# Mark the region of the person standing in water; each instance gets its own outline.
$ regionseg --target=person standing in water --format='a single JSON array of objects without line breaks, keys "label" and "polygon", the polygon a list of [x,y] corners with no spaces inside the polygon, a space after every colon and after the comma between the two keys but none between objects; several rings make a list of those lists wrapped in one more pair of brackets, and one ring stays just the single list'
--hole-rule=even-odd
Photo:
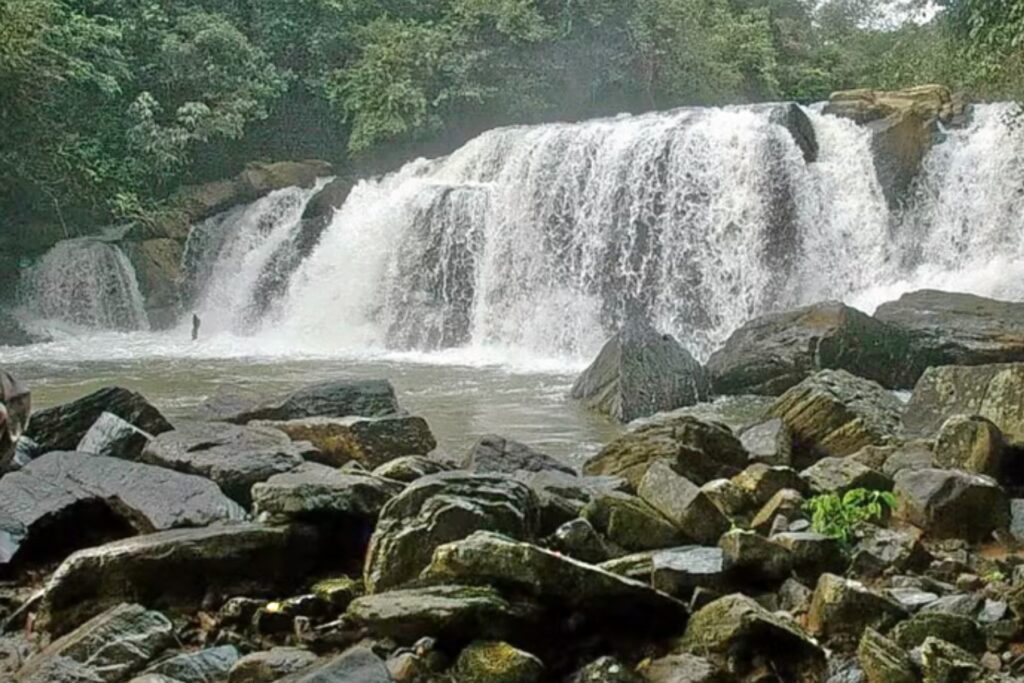
[{"label": "person standing in water", "polygon": [[194,313],[192,319],[192,332],[191,337],[194,342],[198,339],[199,330],[201,323],[201,321],[197,314]]}]

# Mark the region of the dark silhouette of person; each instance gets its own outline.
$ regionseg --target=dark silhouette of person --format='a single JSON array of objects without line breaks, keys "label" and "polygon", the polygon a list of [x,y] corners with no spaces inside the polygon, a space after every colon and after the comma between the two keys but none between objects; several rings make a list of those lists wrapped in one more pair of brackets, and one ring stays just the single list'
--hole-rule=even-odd
[{"label": "dark silhouette of person", "polygon": [[193,341],[197,340],[201,323],[200,319],[197,314],[193,314],[192,319],[192,332],[191,337]]}]

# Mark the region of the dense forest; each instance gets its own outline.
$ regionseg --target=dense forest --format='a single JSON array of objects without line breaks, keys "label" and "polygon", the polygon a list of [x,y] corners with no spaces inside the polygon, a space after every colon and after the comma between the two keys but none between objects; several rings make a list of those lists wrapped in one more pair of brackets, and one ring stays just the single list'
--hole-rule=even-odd
[{"label": "dense forest", "polygon": [[485,128],[501,124],[573,118],[692,104],[714,104],[789,99],[810,103],[835,90],[856,87],[888,88],[938,81],[978,98],[1014,98],[1024,87],[1024,3],[1010,0],[950,0],[942,7],[871,0],[273,0],[0,0],[0,213],[8,223],[60,222],[71,235],[79,228],[146,214],[181,185],[231,174],[249,159],[323,157],[352,172],[384,168],[412,152],[441,151]]}]

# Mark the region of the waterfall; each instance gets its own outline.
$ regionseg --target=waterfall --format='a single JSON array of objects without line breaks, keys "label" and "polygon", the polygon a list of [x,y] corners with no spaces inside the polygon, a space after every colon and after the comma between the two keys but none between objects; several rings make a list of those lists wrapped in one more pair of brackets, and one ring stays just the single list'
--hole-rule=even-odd
[{"label": "waterfall", "polygon": [[134,269],[123,251],[116,245],[92,238],[79,238],[59,242],[42,257],[39,262],[24,274],[20,286],[20,300],[31,317],[54,323],[63,323],[86,328],[131,331],[148,329],[148,322]]}]

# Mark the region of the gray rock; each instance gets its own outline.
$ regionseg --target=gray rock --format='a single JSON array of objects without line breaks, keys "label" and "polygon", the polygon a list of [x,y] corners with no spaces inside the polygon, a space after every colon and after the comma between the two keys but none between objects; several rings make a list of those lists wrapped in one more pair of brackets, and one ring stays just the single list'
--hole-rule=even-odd
[{"label": "gray rock", "polygon": [[893,481],[883,474],[864,465],[849,457],[830,457],[824,458],[805,470],[800,475],[810,490],[815,494],[832,493],[842,495],[851,490],[858,489],[865,489],[873,491],[890,491],[893,486]]},{"label": "gray rock", "polygon": [[208,480],[151,466],[117,459],[72,452],[52,452],[33,461],[23,468],[0,479],[0,567],[23,559],[31,561],[36,548],[45,549],[46,560],[63,550],[58,559],[77,548],[103,538],[103,533],[147,533],[179,527],[199,526],[221,521],[242,519],[246,513]]},{"label": "gray rock", "polygon": [[588,521],[581,518],[577,518],[565,523],[556,530],[553,535],[546,540],[546,544],[553,549],[563,554],[586,563],[597,564],[607,561],[620,553],[602,538]]},{"label": "gray rock", "polygon": [[303,451],[282,432],[271,429],[244,427],[223,423],[191,423],[180,425],[178,429],[157,436],[143,451],[142,460],[147,463],[205,477],[214,481],[231,498],[247,507],[251,504],[251,489],[254,484],[268,479],[274,475],[293,470],[303,462]]},{"label": "gray rock", "polygon": [[1009,529],[1011,534],[1020,542],[1024,543],[1024,499],[1013,499],[1011,502],[1011,520]]},{"label": "gray rock", "polygon": [[923,607],[921,612],[932,612],[952,614],[973,619],[979,612],[983,605],[983,599],[980,595],[959,593],[960,594],[945,595]]},{"label": "gray rock", "polygon": [[600,568],[615,574],[644,582],[650,582],[653,569],[654,557],[661,552],[670,552],[674,550],[688,550],[694,546],[686,546],[682,548],[640,552],[613,559],[599,564]]},{"label": "gray rock", "polygon": [[232,645],[225,645],[188,653],[181,653],[155,663],[143,671],[144,675],[156,675],[178,680],[182,683],[220,683],[239,659],[239,651]]},{"label": "gray rock", "polygon": [[900,472],[904,470],[927,469],[935,467],[934,456],[930,443],[918,440],[914,440],[895,448],[882,465],[881,472],[892,479]]},{"label": "gray rock", "polygon": [[641,669],[644,679],[650,683],[728,683],[731,679],[726,673],[720,670],[710,660],[691,654],[673,654],[645,663]]},{"label": "gray rock", "polygon": [[987,477],[950,470],[925,469],[921,470],[905,470],[897,475],[894,490],[899,502],[896,515],[901,519],[917,526],[935,538],[962,538],[972,541],[983,541],[994,531],[1008,528],[1010,520],[1010,503],[1006,494],[995,481]]},{"label": "gray rock", "polygon": [[631,489],[624,479],[608,476],[579,476],[556,470],[546,470],[535,472],[519,470],[513,476],[529,486],[535,494],[539,503],[541,523],[540,535],[548,535],[565,523],[577,518],[585,506],[596,497],[615,492],[625,492]]},{"label": "gray rock", "polygon": [[[934,461],[937,467],[945,469],[957,469],[1001,479],[1015,455],[1011,452],[998,427],[984,417],[957,415],[951,417],[943,423],[937,436],[934,449]],[[1014,464],[1018,466],[1024,462]]]},{"label": "gray rock", "polygon": [[919,679],[912,663],[906,651],[891,640],[883,636],[875,630],[870,628],[865,630],[858,647],[858,659],[867,679],[867,683],[918,683]]},{"label": "gray rock", "polygon": [[631,321],[617,334],[608,341],[593,364],[584,371],[576,381],[571,391],[572,398],[582,400],[587,406],[623,422],[698,403],[709,399],[710,387],[702,366],[672,336],[660,334],[647,322]]},{"label": "gray rock", "polygon": [[920,657],[921,667],[924,679],[928,683],[943,683],[957,681],[985,681],[981,676],[984,672],[977,657],[958,646],[937,638],[930,637],[925,640],[920,650]]},{"label": "gray rock", "polygon": [[616,492],[597,496],[581,510],[581,516],[586,519],[613,544],[628,551],[639,551],[671,547],[679,544],[682,539],[682,532],[660,513],[640,498]]},{"label": "gray rock", "polygon": [[793,567],[793,556],[787,548],[756,533],[739,529],[734,529],[721,537],[719,544],[724,553],[726,568],[749,581],[779,582],[788,577]]},{"label": "gray rock", "polygon": [[2,308],[0,308],[0,347],[6,346],[13,347],[29,346],[29,345],[48,342],[50,339],[41,335],[34,334],[26,329],[19,320]]},{"label": "gray rock", "polygon": [[701,490],[723,514],[732,520],[752,509],[753,503],[748,494],[730,479],[715,479],[701,486]]},{"label": "gray rock", "polygon": [[385,463],[373,470],[373,475],[405,483],[410,483],[426,476],[454,469],[454,467],[446,463],[423,456],[404,456]]},{"label": "gray rock", "polygon": [[265,516],[276,521],[301,521],[320,522],[334,519],[365,518],[375,520],[383,506],[405,488],[401,483],[368,474],[344,473],[336,469],[313,463],[304,463],[292,471],[272,476],[266,481],[255,484],[252,489],[253,510],[256,515]]},{"label": "gray rock", "polygon": [[721,535],[727,531],[731,525],[729,520],[700,488],[685,478],[677,474],[666,462],[655,462],[648,468],[638,488],[638,495],[682,531],[686,537],[699,544],[715,544]]},{"label": "gray rock", "polygon": [[40,445],[44,451],[61,450],[74,450],[85,435],[104,412],[111,413],[149,434],[156,435],[172,430],[171,424],[140,394],[115,387],[102,389],[78,400],[34,413],[26,434]]},{"label": "gray rock", "polygon": [[329,218],[333,216],[334,212],[343,206],[356,182],[351,177],[339,176],[323,187],[307,204],[302,217],[303,221],[319,218]]},{"label": "gray rock", "polygon": [[645,683],[643,679],[628,666],[621,661],[613,657],[603,656],[581,668],[570,677],[569,683]]},{"label": "gray rock", "polygon": [[55,683],[95,681],[106,683],[117,683],[128,679],[175,642],[174,630],[170,621],[160,613],[149,611],[138,605],[121,604],[110,608],[53,642],[43,650],[29,659],[15,677],[16,683]]},{"label": "gray rock", "polygon": [[789,550],[793,568],[797,575],[811,582],[824,573],[843,573],[848,564],[843,548],[836,539],[813,532],[785,532],[771,536],[771,541]]},{"label": "gray rock", "polygon": [[721,548],[713,547],[692,546],[682,548],[665,550],[654,553],[651,559],[651,568],[648,574],[651,584],[658,590],[677,597],[687,596],[697,587],[718,590],[726,590],[730,584],[730,573],[726,565],[725,555]]},{"label": "gray rock", "polygon": [[939,595],[933,593],[910,587],[899,587],[886,590],[887,595],[904,607],[908,612],[913,613],[930,604],[939,599]]},{"label": "gray rock", "polygon": [[415,579],[431,560],[435,547],[461,539],[479,530],[493,531],[518,539],[530,540],[536,537],[539,520],[538,501],[530,487],[511,478],[460,473],[444,473],[426,477],[415,482],[383,508],[367,554],[364,576],[367,588],[371,593],[390,589]]},{"label": "gray rock", "polygon": [[309,385],[278,399],[240,410],[211,415],[217,419],[241,425],[254,420],[288,421],[316,417],[345,417],[349,416],[382,417],[398,413],[399,408],[393,387],[386,380],[338,380]]},{"label": "gray rock", "polygon": [[891,388],[901,386],[896,372],[901,357],[907,347],[907,338],[899,330],[838,302],[824,302],[786,312],[768,314],[750,321],[732,334],[723,347],[712,355],[707,364],[715,392],[721,394],[757,394],[778,396],[822,370],[844,370]]},{"label": "gray rock", "polygon": [[539,452],[522,443],[494,435],[483,436],[464,457],[462,468],[484,474],[512,474],[518,471],[538,472],[549,470],[560,471],[572,475],[577,474],[573,468],[561,463],[550,456]]},{"label": "gray rock", "polygon": [[895,627],[889,636],[899,645],[908,651],[920,646],[930,636],[953,642],[973,653],[980,654],[986,650],[986,642],[984,634],[974,619],[946,612],[922,611]]},{"label": "gray rock", "polygon": [[294,647],[277,647],[270,650],[251,653],[240,658],[233,666],[228,677],[228,683],[273,683],[286,676],[310,668],[317,660],[316,655],[307,650]]},{"label": "gray rock", "polygon": [[208,595],[265,595],[292,590],[312,569],[317,559],[317,537],[307,529],[299,527],[265,527],[253,524],[234,524],[195,529],[171,530],[115,542],[77,552],[64,561],[47,582],[40,609],[41,620],[52,633],[63,633],[112,605],[131,600],[153,607],[179,610],[198,609]]},{"label": "gray rock", "polygon": [[307,670],[278,679],[277,683],[392,683],[391,677],[383,661],[367,647],[355,647]]},{"label": "gray rock", "polygon": [[544,666],[540,659],[531,654],[500,641],[476,641],[465,648],[460,654],[453,668],[457,680],[461,683],[541,683],[545,676]]},{"label": "gray rock", "polygon": [[790,467],[780,466],[770,466],[758,463],[748,467],[732,479],[733,483],[745,492],[755,507],[759,508],[764,505],[780,491],[788,489],[803,493],[807,491],[806,485],[800,475]]},{"label": "gray rock", "polygon": [[150,435],[112,413],[104,411],[82,438],[75,449],[79,452],[137,461],[147,443],[152,439]]},{"label": "gray rock", "polygon": [[808,631],[814,635],[844,641],[856,641],[867,628],[884,631],[908,616],[906,610],[891,598],[868,588],[862,583],[826,573],[820,577],[809,609],[807,623]]},{"label": "gray rock", "polygon": [[790,466],[792,462],[792,435],[781,418],[773,418],[754,425],[744,430],[740,435],[741,442],[753,461],[775,466]]},{"label": "gray rock", "polygon": [[914,534],[893,529],[870,528],[857,543],[853,550],[852,567],[857,574],[870,577],[878,576],[889,570],[900,572],[923,570],[930,564],[931,556]]},{"label": "gray rock", "polygon": [[768,534],[779,518],[785,519],[788,529],[794,523],[805,518],[804,506],[807,501],[799,491],[788,489],[783,489],[775,494],[755,515],[750,522],[750,528],[762,534]]}]

